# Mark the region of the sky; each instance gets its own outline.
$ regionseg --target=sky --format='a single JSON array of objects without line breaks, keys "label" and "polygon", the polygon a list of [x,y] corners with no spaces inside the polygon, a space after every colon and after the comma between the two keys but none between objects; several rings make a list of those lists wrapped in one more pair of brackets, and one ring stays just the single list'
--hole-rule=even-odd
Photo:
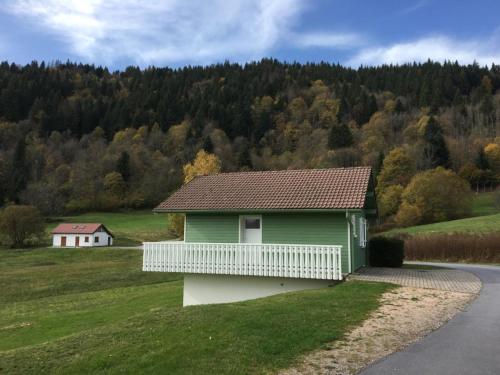
[{"label": "sky", "polygon": [[36,60],[50,62],[68,60],[107,66],[114,71],[130,65],[145,67],[152,65],[178,67],[189,65],[206,65],[226,61],[242,63],[268,58],[275,58],[283,61],[314,62],[324,61],[356,67],[363,65],[399,64],[416,61],[457,61],[465,65],[475,61],[482,65],[500,64],[500,0],[399,0],[103,0],[0,0],[0,60],[23,64]]}]

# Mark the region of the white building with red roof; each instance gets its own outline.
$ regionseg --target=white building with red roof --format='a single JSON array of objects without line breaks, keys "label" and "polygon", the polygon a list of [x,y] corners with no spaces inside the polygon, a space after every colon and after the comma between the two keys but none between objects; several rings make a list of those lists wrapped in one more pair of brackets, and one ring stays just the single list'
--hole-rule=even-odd
[{"label": "white building with red roof", "polygon": [[96,247],[111,246],[113,243],[113,235],[102,223],[61,223],[52,231],[53,239],[53,247]]}]

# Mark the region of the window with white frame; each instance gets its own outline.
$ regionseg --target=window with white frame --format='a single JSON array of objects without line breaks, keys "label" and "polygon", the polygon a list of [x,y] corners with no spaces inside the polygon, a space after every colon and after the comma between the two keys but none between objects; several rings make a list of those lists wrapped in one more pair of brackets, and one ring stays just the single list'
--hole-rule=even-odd
[{"label": "window with white frame", "polygon": [[366,219],[362,218],[359,218],[359,225],[360,231],[359,229],[360,234],[359,239],[359,243],[361,247],[366,247],[367,239],[367,223]]},{"label": "window with white frame", "polygon": [[356,239],[357,238],[357,234],[356,221],[356,216],[354,215],[352,216],[351,217],[351,222],[353,230],[353,235]]}]

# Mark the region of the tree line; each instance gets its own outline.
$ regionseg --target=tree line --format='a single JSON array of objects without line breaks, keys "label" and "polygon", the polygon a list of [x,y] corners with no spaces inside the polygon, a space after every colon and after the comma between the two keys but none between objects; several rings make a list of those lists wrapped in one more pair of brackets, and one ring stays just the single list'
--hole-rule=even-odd
[{"label": "tree line", "polygon": [[[415,175],[440,167],[452,171],[476,190],[495,187],[500,177],[500,139],[496,137],[500,124],[500,67],[430,62],[391,66],[350,68],[327,63],[309,64],[287,63],[267,59],[243,65],[226,63],[203,67],[128,69],[112,72],[104,67],[71,63],[33,63],[23,66],[6,62],[0,63],[0,204],[18,203],[34,205],[45,215],[94,210],[152,207],[183,183],[183,166],[192,161],[200,149],[217,156],[223,171],[340,167],[371,165],[377,175],[380,210],[383,220],[396,220],[403,204],[406,211],[399,214],[399,222],[406,222],[412,217],[408,193],[404,192]],[[430,220],[420,207],[422,220]]]}]

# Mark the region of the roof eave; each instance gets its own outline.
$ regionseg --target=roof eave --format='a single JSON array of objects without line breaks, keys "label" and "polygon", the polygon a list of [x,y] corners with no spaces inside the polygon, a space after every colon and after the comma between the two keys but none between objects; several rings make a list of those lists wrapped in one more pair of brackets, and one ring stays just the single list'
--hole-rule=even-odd
[{"label": "roof eave", "polygon": [[153,209],[153,212],[160,213],[254,213],[267,212],[271,213],[275,212],[279,213],[284,212],[345,212],[346,210],[353,211],[361,211],[364,209],[360,207],[332,208],[277,208],[279,209],[271,208],[249,208],[227,209],[174,209],[162,208],[156,207],[158,208]]}]

